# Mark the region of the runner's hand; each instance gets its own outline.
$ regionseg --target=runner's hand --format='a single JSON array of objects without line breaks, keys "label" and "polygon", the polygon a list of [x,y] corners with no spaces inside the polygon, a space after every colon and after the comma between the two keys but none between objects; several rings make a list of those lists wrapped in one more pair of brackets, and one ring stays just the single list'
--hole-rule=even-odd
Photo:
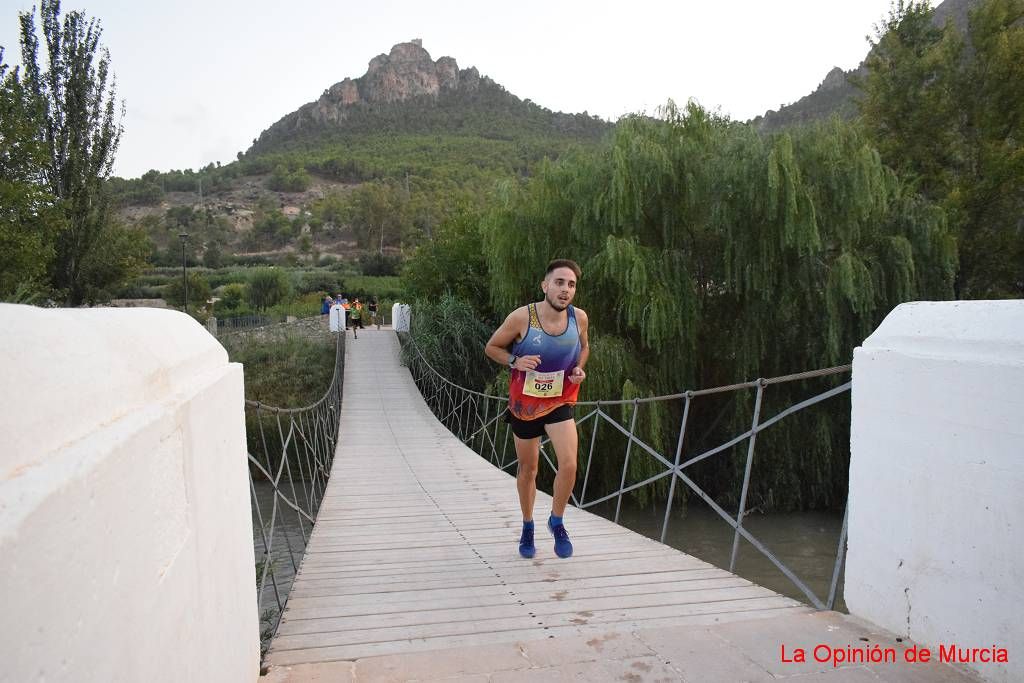
[{"label": "runner's hand", "polygon": [[577,366],[572,371],[569,376],[569,380],[573,383],[579,385],[586,378],[586,374],[583,369]]},{"label": "runner's hand", "polygon": [[515,364],[516,369],[523,371],[528,371],[533,370],[539,366],[542,358],[538,355],[526,355],[518,358]]}]

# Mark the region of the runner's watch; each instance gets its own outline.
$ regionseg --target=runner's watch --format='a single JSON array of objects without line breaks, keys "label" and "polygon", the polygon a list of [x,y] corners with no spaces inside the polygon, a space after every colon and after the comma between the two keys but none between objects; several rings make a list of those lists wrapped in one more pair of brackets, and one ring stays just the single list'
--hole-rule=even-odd
[{"label": "runner's watch", "polygon": [[509,359],[508,364],[511,369],[516,369],[514,368],[516,361],[517,363],[518,357],[515,355],[510,355]]}]

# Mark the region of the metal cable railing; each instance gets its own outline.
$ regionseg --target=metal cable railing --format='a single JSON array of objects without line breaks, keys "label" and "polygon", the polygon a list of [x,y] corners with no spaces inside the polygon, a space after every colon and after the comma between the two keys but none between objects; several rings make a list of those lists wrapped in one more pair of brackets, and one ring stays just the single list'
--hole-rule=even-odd
[{"label": "metal cable railing", "polygon": [[[845,510],[827,597],[823,600],[761,541],[743,526],[757,436],[786,417],[850,390],[850,381],[789,406],[766,420],[761,416],[764,394],[768,387],[801,380],[850,373],[852,365],[845,365],[795,374],[655,397],[605,401],[579,401],[576,407],[588,409],[576,421],[579,427],[593,420],[580,495],[573,490],[570,502],[582,510],[615,501],[614,522],[619,522],[623,496],[671,477],[659,541],[665,543],[677,482],[681,482],[709,506],[734,532],[728,569],[734,571],[741,536],[777,567],[817,609],[832,609],[835,604],[838,581],[845,554],[847,531],[847,515]],[[441,422],[461,440],[503,471],[517,463],[513,445],[510,454],[511,428],[501,420],[508,398],[471,390],[451,382],[431,366],[407,333],[403,338],[414,352],[407,355],[412,376],[428,405]],[[753,415],[750,428],[725,442],[682,460],[692,402],[699,397],[755,389]],[[745,467],[737,514],[732,515],[725,510],[688,475],[686,470],[698,463],[722,454],[745,441],[747,445]],[[618,490],[589,500],[587,491],[600,422],[608,424],[626,438],[625,456]],[[682,402],[681,417],[673,454],[669,457],[637,437],[637,417],[645,406],[672,401]],[[650,457],[662,471],[641,481],[627,484],[630,457]],[[617,420],[605,409],[611,406],[632,406],[628,427]],[[550,441],[546,437],[541,440],[541,456],[552,471],[558,470],[545,447]]]},{"label": "metal cable railing", "polygon": [[278,408],[250,400],[245,401],[247,439],[254,533],[261,639],[264,652],[276,631],[288,599],[290,588],[306,548],[329,478],[338,436],[344,372],[345,335],[337,333],[333,379],[325,394],[312,405],[293,409]]},{"label": "metal cable railing", "polygon": [[261,315],[248,315],[244,316],[225,317],[217,319],[217,325],[218,329],[225,331],[250,329],[270,325],[281,321],[283,318],[279,316]]}]

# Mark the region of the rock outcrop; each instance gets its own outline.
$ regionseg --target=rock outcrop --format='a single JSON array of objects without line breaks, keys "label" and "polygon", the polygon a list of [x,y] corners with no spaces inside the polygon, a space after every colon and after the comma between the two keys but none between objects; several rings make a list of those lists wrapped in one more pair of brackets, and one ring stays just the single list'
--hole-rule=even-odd
[{"label": "rock outcrop", "polygon": [[475,67],[460,70],[454,58],[445,56],[434,61],[422,45],[421,40],[418,39],[394,45],[388,54],[381,54],[370,60],[367,72],[357,79],[347,78],[326,89],[317,101],[307,104],[278,122],[268,133],[273,133],[273,128],[280,127],[286,130],[295,130],[309,124],[338,124],[347,119],[352,107],[362,104],[380,104],[400,102],[419,97],[436,98],[447,91],[472,91],[478,89],[482,79]]}]

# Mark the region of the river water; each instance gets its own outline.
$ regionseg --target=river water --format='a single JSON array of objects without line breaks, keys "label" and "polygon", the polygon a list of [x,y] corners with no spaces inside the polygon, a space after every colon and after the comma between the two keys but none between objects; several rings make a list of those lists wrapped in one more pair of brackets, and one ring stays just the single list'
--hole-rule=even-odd
[{"label": "river water", "polygon": [[[838,513],[802,512],[788,513],[752,514],[744,518],[744,527],[812,590],[824,603],[827,599],[842,525],[842,515]],[[733,529],[719,516],[699,501],[692,501],[685,515],[672,512],[665,543],[720,568],[728,569],[734,535]],[[808,604],[809,600],[773,563],[741,536],[734,573],[755,583]],[[619,524],[655,540],[660,540],[665,506],[650,506],[646,509],[628,505],[624,499]],[[835,610],[847,611],[842,595],[843,576],[840,572]],[[610,519],[614,516],[614,506],[597,512]]]},{"label": "river water", "polygon": [[[271,519],[274,502],[274,490],[270,483],[264,480],[255,482],[255,488],[262,518],[262,528],[270,548],[272,575],[268,572],[261,602],[261,628],[265,629],[270,622],[275,623],[278,605],[274,587],[275,580],[281,603],[285,601],[305,546],[304,539],[308,538],[311,528],[307,520],[299,518],[296,512],[279,501],[271,537]],[[256,580],[258,589],[266,554],[260,518],[252,507],[253,539],[256,558]],[[302,492],[297,490],[297,495],[302,496]],[[290,496],[290,490],[285,491]]]}]

